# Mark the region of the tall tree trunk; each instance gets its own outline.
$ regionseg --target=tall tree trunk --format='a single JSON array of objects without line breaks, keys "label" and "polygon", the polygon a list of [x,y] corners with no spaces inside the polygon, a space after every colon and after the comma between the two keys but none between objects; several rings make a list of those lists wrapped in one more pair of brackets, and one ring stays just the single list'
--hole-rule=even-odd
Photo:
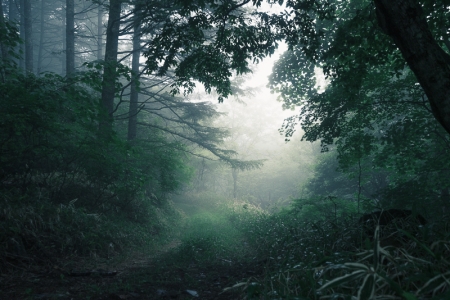
[{"label": "tall tree trunk", "polygon": [[97,59],[100,60],[102,59],[103,49],[102,51],[103,39],[103,22],[102,24],[103,16],[103,9],[102,5],[99,5],[98,7],[97,22]]},{"label": "tall tree trunk", "polygon": [[66,41],[66,76],[69,77],[74,73],[75,69],[75,56],[74,52],[75,50],[75,30],[74,17],[75,11],[74,4],[74,0],[66,0],[66,37],[65,35]]},{"label": "tall tree trunk", "polygon": [[3,10],[3,5],[2,0],[0,0],[0,29],[2,36],[2,40],[0,40],[0,52],[1,56],[0,63],[0,73],[1,81],[4,82],[7,76],[8,72],[4,66],[5,66],[9,63],[10,59],[9,55],[8,54],[9,47],[4,43],[3,39],[7,36],[8,30],[6,25],[6,21],[4,17]]},{"label": "tall tree trunk", "polygon": [[395,43],[400,50],[408,65],[414,73],[427,96],[435,117],[450,135],[450,57],[437,43],[434,39],[426,21],[425,15],[418,0],[374,0],[379,25],[385,33],[392,37]]},{"label": "tall tree trunk", "polygon": [[[25,3],[24,5],[25,0],[18,0],[19,2],[20,21],[19,25],[20,23],[19,29],[20,37],[24,42],[25,38],[25,16],[24,9]],[[20,70],[25,68],[25,56],[24,58],[25,50],[25,44],[21,43],[19,47],[20,47],[20,51],[22,54],[20,58],[19,65]]]},{"label": "tall tree trunk", "polygon": [[62,55],[60,56],[61,62],[61,74],[62,76],[66,75],[66,30],[66,14],[63,10],[63,14],[62,12],[61,17],[62,23],[61,21],[61,26],[62,46],[61,44],[62,50]]},{"label": "tall tree trunk", "polygon": [[[2,33],[7,33],[7,29],[4,16],[3,13],[3,5],[2,0],[0,0],[0,29]],[[8,59],[8,51],[7,46],[2,42],[4,41],[0,41],[0,48],[1,60],[4,64]]]},{"label": "tall tree trunk", "polygon": [[[111,122],[114,106],[115,85],[116,73],[116,67],[118,52],[118,43],[120,24],[121,4],[122,0],[110,0],[108,22],[106,34],[105,57],[105,64],[103,76],[101,104],[108,115]],[[102,122],[99,129],[109,129],[111,126],[110,122]]]},{"label": "tall tree trunk", "polygon": [[9,16],[8,16],[10,21],[18,24],[20,20],[19,19],[18,4],[15,2],[18,0],[9,0],[8,2],[9,12]]},{"label": "tall tree trunk", "polygon": [[[19,25],[20,20],[19,17],[19,12],[18,7],[17,0],[9,0],[9,21],[16,25]],[[16,53],[19,53],[20,45],[18,45],[12,50]],[[19,62],[17,58],[13,57],[12,59],[15,63],[19,64]]]},{"label": "tall tree trunk", "polygon": [[233,198],[236,199],[237,199],[237,181],[238,173],[238,169],[234,168],[232,168],[233,185]]},{"label": "tall tree trunk", "polygon": [[41,4],[40,21],[40,31],[39,44],[38,53],[37,70],[37,74],[40,74],[42,71],[43,50],[44,46],[44,34],[45,14],[45,0],[41,0]]},{"label": "tall tree trunk", "polygon": [[32,23],[31,4],[31,0],[24,0],[23,3],[24,3],[24,7],[23,11],[24,15],[25,40],[25,70],[32,73],[34,68],[33,63],[33,50]]},{"label": "tall tree trunk", "polygon": [[133,45],[132,66],[132,70],[133,74],[130,95],[130,105],[129,109],[128,130],[128,141],[131,141],[135,139],[137,134],[137,125],[138,103],[139,94],[138,93],[138,86],[140,74],[139,64],[140,54],[140,41],[141,35],[139,11],[140,13],[140,5],[136,3],[134,14],[134,22]]}]

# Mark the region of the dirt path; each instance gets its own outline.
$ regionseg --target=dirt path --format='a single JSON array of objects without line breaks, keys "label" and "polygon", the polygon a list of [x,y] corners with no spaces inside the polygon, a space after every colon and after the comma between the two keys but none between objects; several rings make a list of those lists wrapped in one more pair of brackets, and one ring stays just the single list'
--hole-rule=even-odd
[{"label": "dirt path", "polygon": [[[68,271],[67,267],[49,263],[44,267],[31,266],[27,268],[17,269],[12,273],[0,276],[0,299],[134,299],[240,299],[239,295],[230,291],[223,293],[223,288],[232,286],[262,271],[262,266],[255,266],[251,264],[243,264],[223,259],[218,259],[207,264],[200,262],[189,262],[175,263],[170,256],[170,250],[178,246],[179,241],[173,241],[166,245],[155,255],[150,256],[137,253],[128,256],[129,258],[117,263],[98,263],[95,268],[89,267],[87,262],[78,262],[78,268]],[[68,265],[75,265],[72,260]]]}]

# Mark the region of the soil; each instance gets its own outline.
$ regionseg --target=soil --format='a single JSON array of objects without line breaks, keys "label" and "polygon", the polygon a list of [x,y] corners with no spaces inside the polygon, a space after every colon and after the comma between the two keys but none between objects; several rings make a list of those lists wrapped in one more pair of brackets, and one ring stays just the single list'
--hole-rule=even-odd
[{"label": "soil", "polygon": [[[179,299],[241,299],[242,291],[248,279],[264,272],[263,264],[235,262],[223,259],[207,263],[202,262],[176,263],[171,259],[169,250],[177,246],[177,242],[171,242],[165,250],[151,257],[136,253],[119,262],[105,261],[101,263],[97,260],[93,268],[92,261],[60,260],[57,264],[49,261],[45,264],[26,264],[18,258],[9,260],[12,269],[0,275],[0,299],[38,299],[42,300],[53,299]],[[224,291],[224,288],[236,285],[240,286]]]}]

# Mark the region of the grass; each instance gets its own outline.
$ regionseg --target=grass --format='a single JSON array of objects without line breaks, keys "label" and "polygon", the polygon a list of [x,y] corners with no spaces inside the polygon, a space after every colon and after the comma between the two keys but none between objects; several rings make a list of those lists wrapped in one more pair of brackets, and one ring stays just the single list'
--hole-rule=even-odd
[{"label": "grass", "polygon": [[[414,234],[390,227],[390,244],[376,243],[384,238],[376,236],[374,242],[364,238],[356,220],[343,218],[311,222],[304,221],[294,212],[284,211],[272,215],[250,204],[206,194],[191,194],[182,199],[174,199],[174,204],[165,215],[159,211],[158,221],[151,224],[131,224],[119,219],[112,222],[101,216],[97,218],[88,215],[73,204],[54,210],[44,205],[33,209],[26,205],[19,209],[7,206],[3,211],[1,239],[7,239],[5,232],[21,235],[27,256],[43,248],[50,253],[60,253],[55,262],[50,260],[53,277],[42,278],[38,284],[28,280],[23,284],[8,282],[6,286],[20,286],[23,297],[18,299],[30,299],[45,292],[45,287],[54,286],[60,292],[68,288],[79,299],[97,299],[107,295],[153,299],[160,295],[180,299],[192,299],[187,290],[198,292],[202,299],[376,299],[408,299],[448,299],[450,295],[449,231],[445,224],[433,224]],[[74,278],[55,272],[55,264],[62,269],[91,267],[114,268],[122,274],[116,278]],[[27,261],[5,256],[2,261],[4,267],[9,263],[25,269]],[[114,242],[114,250],[108,250],[110,241]],[[10,243],[2,243],[2,247],[14,247]],[[2,248],[2,251],[10,253],[12,248]],[[155,225],[162,229],[155,235]]]},{"label": "grass", "polygon": [[372,243],[365,238],[356,218],[339,217],[329,221],[304,221],[298,215],[285,211],[281,213],[270,215],[259,209],[244,203],[228,200],[212,208],[194,212],[190,205],[190,226],[184,237],[182,246],[173,253],[174,256],[181,255],[181,260],[194,257],[197,264],[212,262],[226,256],[231,257],[243,265],[256,267],[259,273],[236,281],[225,288],[225,293],[234,292],[246,299],[376,299],[424,299],[448,299],[450,295],[450,265],[447,259],[450,255],[450,235],[444,224],[433,224],[413,234],[392,226],[384,228],[390,232],[384,237],[376,237]]}]

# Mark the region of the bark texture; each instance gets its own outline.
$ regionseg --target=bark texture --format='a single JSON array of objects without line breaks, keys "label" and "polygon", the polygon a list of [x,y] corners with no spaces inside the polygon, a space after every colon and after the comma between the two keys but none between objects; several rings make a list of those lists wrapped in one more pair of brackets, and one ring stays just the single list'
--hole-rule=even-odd
[{"label": "bark texture", "polygon": [[32,25],[31,4],[31,0],[24,0],[23,3],[24,7],[23,8],[24,19],[25,41],[25,68],[27,72],[33,72],[33,56]]},{"label": "bark texture", "polygon": [[42,71],[43,51],[44,47],[44,42],[45,35],[44,37],[45,29],[45,25],[44,27],[45,21],[45,0],[41,0],[40,22],[40,26],[39,45],[38,49],[37,70],[37,74],[40,74]]},{"label": "bark texture", "polygon": [[74,0],[66,0],[66,74],[69,78],[75,71],[75,27],[74,16],[75,12],[74,5]]},{"label": "bark texture", "polygon": [[[0,29],[1,31],[6,33],[7,31],[5,20],[3,13],[3,5],[2,0],[0,0]],[[0,41],[0,47],[1,59],[4,63],[5,62],[8,60],[8,50],[6,46],[7,45],[4,45],[3,41]]]},{"label": "bark texture", "polygon": [[437,43],[433,37],[426,21],[425,15],[418,1],[419,0],[374,0],[379,25],[385,33],[392,37],[395,43],[400,50],[408,65],[414,73],[427,96],[433,111],[435,117],[450,135],[450,57]]},{"label": "bark texture", "polygon": [[105,64],[102,88],[102,104],[109,116],[112,116],[114,108],[115,82],[116,76],[116,68],[118,52],[118,45],[120,22],[121,4],[122,0],[110,0],[109,13],[106,35],[105,56]]},{"label": "bark texture", "polygon": [[97,59],[100,60],[102,59],[103,49],[102,50],[103,42],[103,21],[102,23],[103,17],[103,9],[101,5],[98,6],[97,23]]},{"label": "bark texture", "polygon": [[135,14],[133,40],[132,70],[133,71],[130,95],[129,119],[128,122],[128,140],[131,141],[135,139],[137,135],[137,125],[138,103],[139,94],[138,93],[138,86],[140,74],[139,62],[140,56],[140,44],[141,40],[140,19],[139,15],[140,13],[140,5],[136,5],[134,13]]}]

